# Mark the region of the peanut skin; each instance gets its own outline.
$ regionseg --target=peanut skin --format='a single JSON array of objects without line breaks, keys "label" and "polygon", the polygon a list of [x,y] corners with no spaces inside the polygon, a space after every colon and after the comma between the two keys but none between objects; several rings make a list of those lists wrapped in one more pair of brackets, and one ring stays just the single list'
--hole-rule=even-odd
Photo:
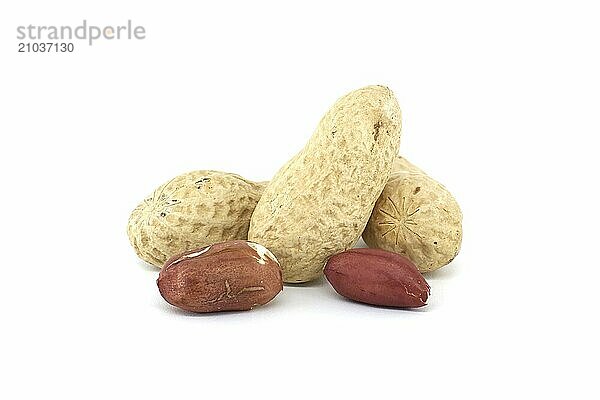
[{"label": "peanut skin", "polygon": [[182,253],[169,259],[161,271],[157,283],[160,293],[167,302],[179,308],[189,311],[203,313],[221,311],[242,311],[249,310],[256,306],[265,304],[272,300],[283,288],[281,272],[278,262],[269,250],[256,243],[238,240],[221,243]]},{"label": "peanut skin", "polygon": [[346,251],[331,257],[324,270],[326,278],[337,292],[343,296],[356,301],[374,305],[407,308],[423,307],[426,303],[431,289],[416,267],[409,259],[398,254],[378,249],[366,249],[360,248]]}]

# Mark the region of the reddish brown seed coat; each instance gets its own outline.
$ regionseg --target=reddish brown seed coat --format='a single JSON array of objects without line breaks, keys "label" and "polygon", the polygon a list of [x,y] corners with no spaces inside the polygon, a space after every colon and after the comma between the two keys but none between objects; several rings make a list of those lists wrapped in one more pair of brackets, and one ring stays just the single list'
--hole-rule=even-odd
[{"label": "reddish brown seed coat", "polygon": [[343,296],[356,301],[376,305],[409,308],[420,307],[426,304],[431,289],[416,267],[409,259],[398,254],[378,249],[361,248],[349,250],[333,256],[329,259],[324,271],[326,277],[336,291]]},{"label": "reddish brown seed coat", "polygon": [[281,269],[274,256],[263,247],[254,243],[241,240],[220,243],[183,253],[169,259],[161,271],[157,283],[161,294],[167,302],[182,309],[195,312],[207,312],[240,310],[249,310],[258,305],[264,305],[274,298],[283,289]]}]

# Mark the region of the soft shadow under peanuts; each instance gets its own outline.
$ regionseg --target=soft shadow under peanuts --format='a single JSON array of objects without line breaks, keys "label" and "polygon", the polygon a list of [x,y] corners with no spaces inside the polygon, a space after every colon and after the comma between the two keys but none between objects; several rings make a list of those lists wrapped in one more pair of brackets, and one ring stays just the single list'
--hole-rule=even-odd
[{"label": "soft shadow under peanuts", "polygon": [[279,307],[282,302],[277,300],[277,298],[264,305],[258,306],[251,310],[242,311],[238,310],[222,311],[211,312],[203,313],[198,313],[184,310],[174,306],[165,301],[161,301],[154,306],[164,311],[168,314],[187,317],[204,318],[216,317],[226,315],[242,315],[255,312],[254,313],[258,310],[269,308],[273,309]]},{"label": "soft shadow under peanuts", "polygon": [[460,269],[460,265],[456,263],[452,263],[434,271],[422,274],[426,280],[442,280],[453,279],[456,275]]},{"label": "soft shadow under peanuts", "polygon": [[143,269],[147,271],[154,272],[159,272],[160,270],[160,268],[154,266],[138,258],[137,263]]},{"label": "soft shadow under peanuts", "polygon": [[430,307],[428,303],[424,306],[416,308],[406,308],[389,306],[375,305],[361,302],[346,298],[336,293],[339,301],[342,302],[352,303],[365,308],[371,308],[383,310],[388,310],[391,312],[402,312],[419,313],[423,313],[427,312]]},{"label": "soft shadow under peanuts", "polygon": [[324,280],[325,280],[323,276],[320,276],[320,277],[314,280],[308,282],[298,283],[288,283],[284,282],[284,286],[287,287],[293,287],[304,288],[317,287],[324,286]]}]

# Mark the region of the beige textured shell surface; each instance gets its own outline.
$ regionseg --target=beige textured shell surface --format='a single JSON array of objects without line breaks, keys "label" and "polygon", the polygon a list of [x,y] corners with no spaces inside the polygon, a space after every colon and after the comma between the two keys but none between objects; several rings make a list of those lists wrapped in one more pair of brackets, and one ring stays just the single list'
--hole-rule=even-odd
[{"label": "beige textured shell surface", "polygon": [[172,256],[192,249],[220,242],[238,239],[246,240],[251,215],[264,189],[265,183],[254,183],[234,174],[216,171],[202,170],[180,175],[159,187],[147,198],[135,208],[130,217],[128,225],[128,236],[133,247],[140,258],[149,263],[161,268],[166,260]]},{"label": "beige textured shell surface", "polygon": [[387,184],[377,202],[363,234],[363,239],[368,246],[404,254],[414,262],[421,272],[430,272],[450,263],[459,252],[462,239],[462,214],[458,204],[452,195],[445,187],[428,176],[421,170],[402,157],[398,157],[395,161],[392,173]]},{"label": "beige textured shell surface", "polygon": [[321,120],[316,130],[304,148],[285,165],[279,171],[268,185],[251,218],[249,239],[267,247],[275,254],[282,267],[284,281],[292,283],[305,282],[319,277],[328,258],[332,255],[353,247],[365,227],[373,207],[387,180],[400,143],[401,112],[393,93],[384,86],[370,86],[352,92],[339,99]]}]

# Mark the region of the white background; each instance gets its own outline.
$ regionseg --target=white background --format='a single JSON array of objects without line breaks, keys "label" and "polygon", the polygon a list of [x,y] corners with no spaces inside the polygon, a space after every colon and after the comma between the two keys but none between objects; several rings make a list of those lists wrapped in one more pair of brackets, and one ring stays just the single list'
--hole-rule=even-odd
[{"label": "white background", "polygon": [[[293,6],[278,2],[163,2],[107,0],[92,4],[79,1],[3,1],[0,10],[0,195],[2,236],[0,398],[79,398],[401,398],[598,398],[598,226],[598,115],[600,106],[599,13],[595,2],[472,1],[440,2],[299,2]],[[463,250],[452,264],[427,277],[433,289],[428,307],[415,311],[384,309],[352,303],[336,295],[326,282],[287,287],[272,303],[251,312],[196,316],[177,311],[162,300],[156,287],[157,270],[137,260],[124,232],[131,209],[157,186],[175,175],[194,169],[214,169],[235,172],[253,180],[265,180],[302,147],[329,106],[342,94],[368,84],[385,84],[395,92],[404,113],[401,153],[452,190],[465,213]],[[17,54],[17,25],[79,25],[84,18],[96,25],[143,24],[148,37],[141,41],[98,41],[91,47],[77,40],[73,54]]]}]

